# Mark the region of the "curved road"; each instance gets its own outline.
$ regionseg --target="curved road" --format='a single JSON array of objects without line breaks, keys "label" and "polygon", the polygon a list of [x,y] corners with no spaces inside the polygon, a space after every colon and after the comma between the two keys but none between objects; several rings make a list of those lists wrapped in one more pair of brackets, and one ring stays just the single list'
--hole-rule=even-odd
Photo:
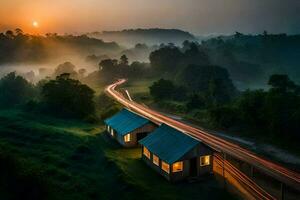
[{"label": "curved road", "polygon": [[195,128],[173,119],[148,108],[137,103],[129,100],[125,98],[122,94],[115,90],[116,87],[126,82],[126,79],[122,79],[106,87],[105,92],[117,101],[126,107],[134,111],[159,124],[164,123],[181,131],[201,141],[211,147],[217,151],[230,155],[236,158],[252,165],[256,168],[275,178],[285,184],[298,190],[300,190],[300,174],[290,170],[282,166],[260,157],[249,151],[235,144],[201,130]]}]

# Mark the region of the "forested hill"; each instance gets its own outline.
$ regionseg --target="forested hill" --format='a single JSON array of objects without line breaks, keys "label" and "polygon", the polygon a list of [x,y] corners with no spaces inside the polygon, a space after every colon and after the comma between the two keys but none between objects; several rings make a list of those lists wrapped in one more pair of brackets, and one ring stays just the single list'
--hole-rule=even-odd
[{"label": "forested hill", "polygon": [[182,44],[183,41],[188,40],[193,41],[197,40],[195,36],[188,32],[176,29],[165,29],[153,28],[151,29],[128,29],[120,31],[112,31],[96,32],[88,34],[91,37],[100,38],[104,40],[105,41],[115,41],[121,44],[126,45],[132,46],[138,43],[144,43],[148,45],[153,45],[157,44],[166,43]]},{"label": "forested hill", "polygon": [[101,40],[93,38],[90,38],[85,35],[78,36],[68,35],[46,34],[45,36],[37,35],[31,35],[23,33],[23,31],[17,28],[14,32],[9,30],[4,33],[0,33],[0,64],[17,63],[38,63],[50,61],[53,61],[60,58],[64,59],[68,56],[78,57],[79,59],[81,55],[84,59],[87,55],[94,54],[105,54],[114,53],[120,49],[119,45],[114,42],[105,42]]},{"label": "forested hill", "polygon": [[220,65],[228,69],[233,79],[238,82],[243,82],[248,87],[251,85],[256,84],[256,88],[262,86],[265,81],[270,75],[275,73],[288,74],[292,79],[298,83],[300,83],[300,59],[299,61],[300,53],[300,35],[272,34],[265,32],[263,34],[255,35],[246,35],[238,32],[234,35],[214,38],[202,42],[202,48],[206,49],[210,57],[211,61],[215,64]]}]

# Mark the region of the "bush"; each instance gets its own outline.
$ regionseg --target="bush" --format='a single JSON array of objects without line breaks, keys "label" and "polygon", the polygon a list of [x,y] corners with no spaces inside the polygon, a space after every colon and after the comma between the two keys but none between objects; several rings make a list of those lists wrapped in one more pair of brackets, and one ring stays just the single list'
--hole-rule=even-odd
[{"label": "bush", "polygon": [[221,128],[226,128],[226,129],[236,125],[238,122],[239,121],[237,117],[238,115],[238,114],[237,110],[229,106],[221,106],[217,107],[209,109],[208,113],[210,121],[213,125],[218,127]]}]

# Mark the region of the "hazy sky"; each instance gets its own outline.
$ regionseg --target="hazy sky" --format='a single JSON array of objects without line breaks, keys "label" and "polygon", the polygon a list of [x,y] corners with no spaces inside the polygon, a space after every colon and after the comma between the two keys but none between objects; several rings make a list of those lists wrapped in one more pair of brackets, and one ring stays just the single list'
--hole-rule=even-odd
[{"label": "hazy sky", "polygon": [[[300,33],[300,0],[0,0],[0,31],[10,28],[21,27],[25,32],[38,33],[52,32],[65,33],[81,33],[89,31],[114,30],[129,28],[147,28],[151,27],[170,28],[177,28],[186,30],[196,34],[227,33],[232,33],[236,31],[247,33],[260,33],[265,30],[276,33],[280,32],[295,33]],[[37,21],[39,25],[38,29],[32,26],[32,21]]]}]

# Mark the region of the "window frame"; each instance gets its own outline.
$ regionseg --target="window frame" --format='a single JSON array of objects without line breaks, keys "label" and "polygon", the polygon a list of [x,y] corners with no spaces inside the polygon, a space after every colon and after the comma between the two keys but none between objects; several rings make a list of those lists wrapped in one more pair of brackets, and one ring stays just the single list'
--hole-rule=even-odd
[{"label": "window frame", "polygon": [[127,134],[125,135],[124,136],[124,142],[126,142],[127,143],[131,141],[131,134]]},{"label": "window frame", "polygon": [[[184,167],[183,161],[179,161],[172,164],[172,172],[176,172],[174,173],[178,172],[182,172],[183,171],[183,167]],[[180,168],[174,170],[174,168],[176,164],[179,164]]]},{"label": "window frame", "polygon": [[111,128],[110,133],[111,136],[114,137],[115,133],[114,129]]},{"label": "window frame", "polygon": [[153,163],[157,166],[159,166],[160,158],[154,154],[152,154],[152,159]]},{"label": "window frame", "polygon": [[[210,161],[210,155],[206,155],[204,156],[200,156],[200,165],[201,167],[208,166],[211,164]],[[203,160],[201,159],[204,159],[205,163],[201,161]],[[209,158],[208,159],[208,160],[205,159]],[[209,162],[206,162],[207,161]]]},{"label": "window frame", "polygon": [[161,163],[161,169],[165,172],[169,174],[170,174],[170,165],[162,160]]},{"label": "window frame", "polygon": [[143,149],[143,155],[149,159],[151,159],[151,154],[149,150],[144,146]]}]

